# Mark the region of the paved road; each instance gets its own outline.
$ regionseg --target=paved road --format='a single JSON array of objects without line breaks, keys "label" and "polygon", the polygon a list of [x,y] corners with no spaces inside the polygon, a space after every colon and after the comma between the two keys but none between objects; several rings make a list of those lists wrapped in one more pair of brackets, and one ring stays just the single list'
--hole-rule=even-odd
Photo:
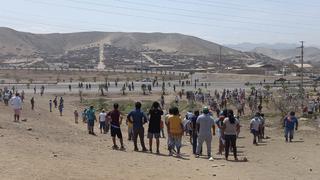
[{"label": "paved road", "polygon": [[[71,83],[67,83],[49,84],[44,84],[45,88],[45,93],[78,93],[79,92],[78,83],[79,82],[75,82]],[[246,88],[243,82],[199,82],[201,83],[197,83],[197,88],[200,88],[205,89],[205,87],[200,85],[202,83],[204,84],[207,83],[211,85],[207,87],[208,92],[209,91],[213,91],[216,89],[220,90],[226,88],[230,89],[239,88]],[[171,87],[168,86],[168,81],[166,84],[166,90],[169,92],[173,92],[173,84],[176,84],[176,90],[179,91],[180,89],[184,89],[186,91],[191,90],[195,90],[195,89],[194,85],[181,87],[178,84],[180,83],[177,81],[170,81]],[[38,94],[40,91],[41,84],[34,85],[30,85],[30,86],[29,90],[26,85],[18,84],[20,85],[14,85],[20,92],[22,90],[23,90],[27,93],[32,93],[34,92],[33,88],[36,86]],[[100,93],[98,88],[99,84],[103,84],[105,82],[91,82],[91,89],[89,90],[82,88],[83,92],[88,93]],[[109,93],[116,93],[120,92],[121,88],[125,82],[118,82],[118,87],[115,86],[114,82],[111,82],[110,86],[108,90]],[[134,82],[135,90],[135,92],[142,92],[141,88],[141,84],[145,83],[146,84],[152,84],[149,82]],[[159,82],[159,86],[158,87],[154,87],[152,88],[153,92],[161,92],[162,90],[161,86],[163,82]],[[72,86],[72,91],[70,92],[68,88],[69,84]],[[1,88],[8,85],[0,85],[0,89]],[[7,87],[12,87],[12,85],[11,85]],[[129,92],[128,90],[127,88],[127,92]]]}]

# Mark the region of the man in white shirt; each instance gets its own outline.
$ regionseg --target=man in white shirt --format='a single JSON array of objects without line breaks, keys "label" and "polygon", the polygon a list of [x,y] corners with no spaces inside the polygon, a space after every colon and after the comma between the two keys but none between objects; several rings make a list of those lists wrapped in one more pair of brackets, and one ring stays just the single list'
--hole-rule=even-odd
[{"label": "man in white shirt", "polygon": [[105,111],[106,110],[102,110],[102,111],[99,115],[100,129],[101,135],[102,133],[102,129],[103,131],[103,133],[106,134],[107,133],[106,122],[106,115],[107,115]]},{"label": "man in white shirt", "polygon": [[10,104],[14,111],[14,122],[19,122],[21,112],[22,106],[22,101],[20,97],[19,93],[15,93],[17,94],[10,99]]},{"label": "man in white shirt", "polygon": [[255,115],[255,116],[250,122],[250,128],[251,132],[253,135],[253,144],[258,145],[257,140],[257,136],[259,139],[259,132],[261,124],[260,115],[261,114],[257,112]]}]

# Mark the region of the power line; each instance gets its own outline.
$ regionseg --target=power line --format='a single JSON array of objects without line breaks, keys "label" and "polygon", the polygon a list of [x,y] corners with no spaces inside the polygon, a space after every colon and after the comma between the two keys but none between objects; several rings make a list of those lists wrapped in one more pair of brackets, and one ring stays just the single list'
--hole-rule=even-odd
[{"label": "power line", "polygon": [[[247,16],[243,16],[228,14],[214,12],[191,10],[193,9],[186,9],[174,7],[148,3],[142,2],[144,3],[138,2],[133,2],[125,0],[115,0],[115,1],[128,4],[144,6],[151,7],[155,7],[159,8],[175,10],[176,11],[189,12],[193,13],[211,15],[215,15],[227,17],[231,17],[243,19],[260,20],[264,20],[276,22],[283,23],[288,23],[288,21],[282,21],[275,19],[264,19],[266,18],[261,19],[257,19],[257,17]],[[290,22],[295,24],[300,25],[314,26],[314,24],[305,24],[300,22],[296,23],[297,22]]]},{"label": "power line", "polygon": [[[101,7],[101,6],[106,7],[111,7],[119,9],[123,9],[136,11],[141,12],[146,12],[160,14],[166,13],[167,15],[171,15],[185,17],[197,19],[203,19],[213,21],[222,21],[222,18],[216,18],[200,16],[190,15],[175,13],[169,12],[157,11],[145,9],[136,8],[119,6],[115,5],[108,5],[101,3],[84,1],[74,0],[67,0],[67,1],[79,3],[88,5],[88,4]],[[229,20],[223,20],[224,21],[225,22],[229,22],[245,24],[252,24],[266,26],[270,26],[284,28],[296,28],[296,26],[288,26],[272,24],[268,23],[252,22],[247,21],[231,20],[227,19]],[[308,29],[313,28],[311,29],[319,30],[319,29],[312,27],[308,27]]]},{"label": "power line", "polygon": [[[249,8],[237,7],[233,7],[227,6],[222,3],[210,3],[194,2],[182,0],[171,0],[171,2],[177,2],[175,3],[185,4],[196,5],[208,7],[208,6],[213,7],[218,7],[226,9],[233,9],[243,11],[249,11],[266,14],[274,14],[276,13],[272,11],[268,11],[259,9]],[[296,13],[291,13],[277,12],[276,14],[289,16],[292,17],[292,16],[299,17],[305,17],[317,19],[320,17],[306,15],[302,14],[301,15]]]},{"label": "power line", "polygon": [[[198,25],[211,28],[218,28],[227,29],[225,28],[232,29],[236,28],[238,27],[230,26],[225,26],[208,24],[204,23],[192,22],[188,21],[176,20],[160,18],[145,16],[139,15],[135,15],[123,13],[116,12],[110,11],[102,11],[104,10],[90,8],[78,7],[67,5],[62,5],[53,3],[34,1],[36,0],[30,0],[26,2],[29,2],[39,4],[45,4],[43,5],[53,6],[51,5],[62,7],[88,11],[97,13],[101,13],[110,15],[111,14],[123,16],[140,18],[153,20],[158,21],[170,22],[187,24]],[[268,31],[260,29],[248,28],[243,28],[240,30],[245,30],[257,32],[261,32],[277,34],[293,35],[297,35],[297,34],[289,32],[283,33],[284,32]]]}]

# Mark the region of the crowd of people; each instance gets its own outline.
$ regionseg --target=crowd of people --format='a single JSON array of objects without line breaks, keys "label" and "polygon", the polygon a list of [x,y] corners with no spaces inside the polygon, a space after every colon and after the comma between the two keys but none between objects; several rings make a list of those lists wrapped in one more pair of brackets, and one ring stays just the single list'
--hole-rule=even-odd
[{"label": "crowd of people", "polygon": [[[113,143],[113,149],[125,150],[125,146],[121,129],[122,122],[125,121],[128,128],[128,140],[133,141],[134,151],[139,151],[138,142],[138,137],[142,152],[153,152],[153,141],[155,138],[156,148],[155,153],[160,154],[160,137],[165,138],[164,130],[166,126],[167,134],[167,148],[170,156],[181,156],[182,138],[185,132],[188,132],[192,146],[192,151],[196,158],[203,155],[203,144],[205,143],[207,152],[206,155],[208,159],[213,160],[212,153],[212,144],[213,136],[217,135],[219,144],[217,154],[222,155],[224,151],[225,160],[228,160],[230,149],[233,153],[234,159],[238,161],[237,150],[237,141],[240,131],[240,124],[239,115],[244,115],[244,107],[238,108],[237,103],[244,104],[246,98],[244,89],[237,89],[233,90],[224,90],[221,92],[215,91],[213,96],[200,92],[202,91],[187,94],[188,101],[199,101],[203,104],[203,108],[190,112],[184,117],[179,111],[179,101],[182,97],[181,93],[175,97],[176,104],[166,112],[163,108],[165,106],[163,94],[161,97],[160,103],[155,101],[146,113],[141,110],[142,102],[136,102],[133,110],[126,115],[119,110],[119,104],[115,103],[109,112],[103,109],[98,114],[98,119],[94,105],[87,108],[80,112],[74,110],[74,118],[76,125],[81,115],[83,122],[87,124],[88,133],[92,135],[97,135],[94,131],[95,123],[99,121],[100,134],[106,134],[110,132]],[[253,136],[253,144],[258,145],[265,136],[265,118],[262,112],[262,106],[261,96],[258,91],[252,91],[249,97],[249,107],[252,97],[255,106],[257,106],[254,117],[250,120],[250,131]],[[14,112],[14,122],[19,122],[24,98],[24,91],[22,95],[13,89],[6,89],[0,91],[0,101],[4,101],[5,105],[10,105]],[[284,118],[283,122],[285,131],[285,138],[286,142],[291,142],[293,138],[294,132],[298,127],[298,120],[295,116],[295,112],[290,112],[290,114]],[[56,95],[53,100],[49,99],[49,110],[51,113],[53,108],[58,108],[61,117],[63,115],[64,103],[63,97],[58,98]],[[227,108],[227,104],[233,104],[237,111],[237,116],[231,108]],[[33,96],[30,101],[32,111],[35,107],[35,99]],[[146,133],[149,141],[149,146],[147,150],[144,140]],[[145,134],[144,124],[148,124],[148,130]],[[117,137],[120,142],[120,148],[117,144]],[[41,88],[41,96],[45,88]]]}]

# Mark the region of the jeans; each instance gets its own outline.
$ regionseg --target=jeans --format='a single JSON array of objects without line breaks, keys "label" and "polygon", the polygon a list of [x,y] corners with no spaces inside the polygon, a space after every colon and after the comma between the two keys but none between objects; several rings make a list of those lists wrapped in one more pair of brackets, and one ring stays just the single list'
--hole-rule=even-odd
[{"label": "jeans", "polygon": [[193,138],[192,136],[193,140],[192,143],[193,141],[192,147],[193,145],[193,154],[196,154],[197,144],[197,140],[198,138],[197,133],[193,133]]},{"label": "jeans", "polygon": [[233,152],[234,158],[237,158],[237,151],[236,142],[237,136],[235,135],[225,135],[225,157],[228,158],[229,154],[230,146],[230,144],[233,149]]},{"label": "jeans", "polygon": [[291,141],[292,140],[294,135],[294,129],[291,129],[285,128],[285,137],[287,141],[289,137]]}]

